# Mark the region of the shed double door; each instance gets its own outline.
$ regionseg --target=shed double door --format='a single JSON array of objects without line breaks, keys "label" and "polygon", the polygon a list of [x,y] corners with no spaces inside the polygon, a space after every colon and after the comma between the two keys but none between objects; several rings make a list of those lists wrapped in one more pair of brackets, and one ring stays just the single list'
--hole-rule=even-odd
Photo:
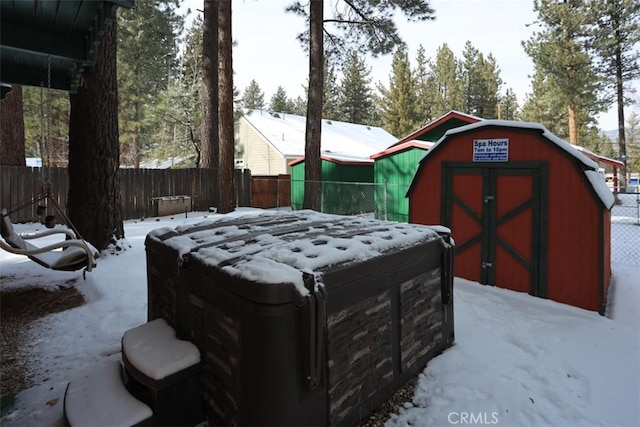
[{"label": "shed double door", "polygon": [[544,271],[544,258],[541,253],[546,234],[542,217],[543,196],[546,192],[544,182],[544,165],[535,163],[515,165],[466,163],[450,165],[444,169],[445,193],[442,216],[445,225],[451,228],[456,245],[455,272],[456,276],[486,284],[510,289],[544,297],[547,291],[541,278]]}]

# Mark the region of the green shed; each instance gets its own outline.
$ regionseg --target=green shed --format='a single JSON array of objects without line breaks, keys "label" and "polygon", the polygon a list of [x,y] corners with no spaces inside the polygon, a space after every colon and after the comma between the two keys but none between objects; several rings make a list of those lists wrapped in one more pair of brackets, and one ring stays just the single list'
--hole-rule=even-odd
[{"label": "green shed", "polygon": [[420,160],[427,150],[450,129],[477,122],[483,119],[457,111],[450,112],[433,121],[402,139],[387,149],[371,156],[374,161],[374,181],[376,185],[375,198],[375,210],[377,219],[386,219],[401,222],[408,222],[409,212],[409,204],[406,194],[416,171]]},{"label": "green shed", "polygon": [[[373,160],[354,157],[321,155],[321,164],[322,194],[321,210],[325,213],[350,215],[361,213],[373,212],[375,208],[373,193],[374,167]],[[303,208],[305,173],[305,161],[303,157],[289,163],[291,170],[291,206],[293,210],[299,210]]]},{"label": "green shed", "polygon": [[374,177],[376,184],[375,202],[376,206],[376,218],[400,222],[408,222],[408,201],[406,194],[412,179],[417,169],[420,160],[425,153],[434,143],[408,141],[372,156],[374,163]]}]

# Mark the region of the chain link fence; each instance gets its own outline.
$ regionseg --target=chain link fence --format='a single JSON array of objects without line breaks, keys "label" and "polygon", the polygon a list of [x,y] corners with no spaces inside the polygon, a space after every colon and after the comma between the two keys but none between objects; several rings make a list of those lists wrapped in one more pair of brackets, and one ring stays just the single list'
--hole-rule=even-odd
[{"label": "chain link fence", "polygon": [[[321,187],[321,211],[327,213],[345,215],[357,215],[400,222],[408,222],[408,200],[405,196],[409,185],[371,183],[320,181],[316,183]],[[611,261],[615,262],[640,265],[640,193],[637,188],[632,192],[620,193],[616,194],[616,203],[612,209],[611,216]],[[304,181],[291,180],[291,209],[296,210],[302,209],[304,194]],[[277,208],[286,208],[281,205]]]},{"label": "chain link fence", "polygon": [[[385,184],[354,182],[318,181],[314,183],[320,187],[321,199],[321,211],[325,213],[344,215],[357,215],[400,222],[408,222],[408,200],[405,196],[409,186],[398,184]],[[298,210],[303,208],[305,180],[291,180],[291,209]]]},{"label": "chain link fence", "polygon": [[632,193],[628,188],[626,193],[619,193],[615,194],[616,202],[613,207],[611,213],[611,258],[612,262],[626,263],[640,265],[640,190],[637,186]]}]

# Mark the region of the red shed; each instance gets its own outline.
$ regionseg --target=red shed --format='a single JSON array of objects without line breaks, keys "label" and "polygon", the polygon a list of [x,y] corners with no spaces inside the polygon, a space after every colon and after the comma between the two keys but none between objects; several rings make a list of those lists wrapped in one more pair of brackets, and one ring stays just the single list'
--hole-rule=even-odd
[{"label": "red shed", "polygon": [[611,208],[614,198],[595,162],[539,124],[493,120],[487,120],[450,130],[423,157],[408,192],[410,222],[424,224],[442,224],[451,228],[456,244],[455,272],[456,276],[545,298],[604,313],[611,272],[610,255]]}]

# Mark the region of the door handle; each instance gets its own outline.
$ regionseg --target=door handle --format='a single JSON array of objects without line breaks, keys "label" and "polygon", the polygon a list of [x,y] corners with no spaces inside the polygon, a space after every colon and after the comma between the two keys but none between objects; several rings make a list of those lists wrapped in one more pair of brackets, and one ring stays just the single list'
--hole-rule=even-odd
[{"label": "door handle", "polygon": [[489,268],[493,267],[493,264],[489,262],[482,262],[482,268]]}]

